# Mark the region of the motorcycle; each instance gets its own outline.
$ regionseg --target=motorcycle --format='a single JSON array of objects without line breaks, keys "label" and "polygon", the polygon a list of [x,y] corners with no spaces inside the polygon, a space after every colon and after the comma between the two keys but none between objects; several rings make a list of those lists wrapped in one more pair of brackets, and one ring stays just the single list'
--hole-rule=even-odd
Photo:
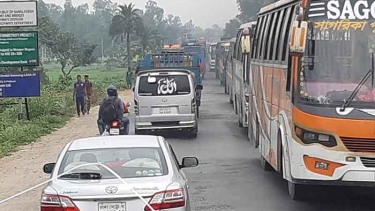
[{"label": "motorcycle", "polygon": [[[119,120],[113,120],[110,125],[106,124],[105,127],[105,129],[102,135],[103,136],[123,135],[128,135],[128,128],[125,128],[125,125]],[[126,105],[129,108],[131,105],[131,103],[127,102]],[[130,111],[125,111],[124,114],[128,114],[129,112]]]}]

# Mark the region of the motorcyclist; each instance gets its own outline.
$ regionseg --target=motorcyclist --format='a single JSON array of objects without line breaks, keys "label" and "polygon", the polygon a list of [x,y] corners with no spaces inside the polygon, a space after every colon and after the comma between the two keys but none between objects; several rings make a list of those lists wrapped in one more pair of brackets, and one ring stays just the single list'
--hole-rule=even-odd
[{"label": "motorcyclist", "polygon": [[103,99],[99,109],[98,118],[97,122],[100,135],[101,134],[103,134],[105,129],[106,124],[110,124],[112,122],[105,122],[104,119],[108,119],[108,117],[105,117],[105,106],[108,101],[112,101],[115,109],[115,119],[110,120],[113,121],[117,119],[117,120],[121,121],[124,126],[126,130],[126,134],[128,134],[129,130],[128,131],[129,125],[129,119],[125,116],[122,115],[125,113],[125,108],[123,102],[118,96],[117,89],[115,86],[111,85],[107,88],[107,97]]}]

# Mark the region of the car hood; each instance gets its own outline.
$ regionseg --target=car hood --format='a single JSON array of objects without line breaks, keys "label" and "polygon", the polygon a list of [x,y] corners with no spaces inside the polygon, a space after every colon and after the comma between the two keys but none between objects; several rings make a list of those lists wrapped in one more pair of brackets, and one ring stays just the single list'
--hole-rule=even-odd
[{"label": "car hood", "polygon": [[152,196],[157,192],[164,191],[172,182],[168,176],[162,176],[158,177],[152,177],[129,179],[123,179],[129,185],[126,185],[120,181],[116,179],[88,180],[63,180],[59,179],[52,182],[47,187],[44,191],[45,194],[56,194],[68,196],[73,199],[78,198],[82,199],[89,198],[97,197],[104,198],[112,198],[115,196],[130,197],[134,197],[138,196],[130,189],[132,188],[140,195],[144,197]]}]

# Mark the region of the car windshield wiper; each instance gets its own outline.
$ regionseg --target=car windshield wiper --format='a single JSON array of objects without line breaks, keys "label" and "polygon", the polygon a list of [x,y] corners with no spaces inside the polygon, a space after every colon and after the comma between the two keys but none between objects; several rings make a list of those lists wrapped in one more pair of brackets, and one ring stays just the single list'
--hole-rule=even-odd
[{"label": "car windshield wiper", "polygon": [[372,67],[366,74],[362,79],[355,89],[354,90],[349,97],[344,103],[341,107],[340,110],[341,112],[345,111],[345,110],[350,104],[358,93],[362,87],[370,77],[371,75],[372,79],[372,87],[374,87],[374,71],[375,67],[374,62],[374,54],[372,51]]},{"label": "car windshield wiper", "polygon": [[75,172],[73,173],[65,174],[61,176],[59,177],[61,178],[68,179],[72,179],[89,180],[97,180],[102,178],[102,175],[100,173],[94,172]]}]

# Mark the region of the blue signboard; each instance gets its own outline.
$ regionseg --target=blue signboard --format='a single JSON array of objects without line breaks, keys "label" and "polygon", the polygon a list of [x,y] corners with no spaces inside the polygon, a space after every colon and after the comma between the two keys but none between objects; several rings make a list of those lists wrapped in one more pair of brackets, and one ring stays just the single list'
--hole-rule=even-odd
[{"label": "blue signboard", "polygon": [[0,98],[17,98],[36,97],[40,96],[40,73],[37,71],[25,71],[23,72],[14,72],[0,73]]}]

